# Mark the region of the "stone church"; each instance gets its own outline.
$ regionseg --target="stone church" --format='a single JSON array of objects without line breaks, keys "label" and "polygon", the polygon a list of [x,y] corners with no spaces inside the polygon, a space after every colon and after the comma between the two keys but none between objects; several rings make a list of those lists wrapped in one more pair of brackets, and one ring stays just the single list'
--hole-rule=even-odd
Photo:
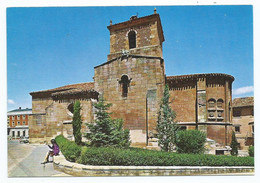
[{"label": "stone church", "polygon": [[223,146],[228,145],[231,139],[232,119],[232,97],[231,93],[234,77],[230,75],[218,73],[211,73],[171,76],[166,76],[163,56],[162,45],[165,40],[159,14],[154,10],[153,14],[148,16],[142,17],[133,16],[127,21],[115,24],[111,21],[109,26],[107,27],[110,32],[110,53],[108,54],[106,62],[94,67],[94,73],[93,82],[68,85],[48,90],[38,91],[29,93],[32,97],[32,115],[30,123],[29,131],[31,142],[42,142],[47,141],[59,134],[62,134],[67,137],[72,136],[72,126],[73,104],[76,100],[80,100],[82,108],[83,132],[87,130],[85,124],[94,122],[94,115],[95,109],[93,105],[98,99],[100,95],[103,95],[106,101],[113,104],[110,109],[113,118],[122,118],[124,121],[124,128],[130,129],[131,145],[137,147],[157,147],[156,132],[157,116],[165,85],[168,84],[172,101],[171,106],[177,115],[176,120],[183,130],[198,129],[207,133],[207,138],[213,140],[217,143]]}]

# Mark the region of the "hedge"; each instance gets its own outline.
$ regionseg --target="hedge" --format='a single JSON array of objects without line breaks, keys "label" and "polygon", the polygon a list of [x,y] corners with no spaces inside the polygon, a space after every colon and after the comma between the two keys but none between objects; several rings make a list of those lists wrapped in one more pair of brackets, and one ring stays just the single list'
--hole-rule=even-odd
[{"label": "hedge", "polygon": [[183,154],[142,149],[138,148],[127,148],[105,147],[90,147],[84,146],[82,147],[75,144],[76,143],[65,138],[61,134],[55,138],[60,148],[62,153],[68,161],[76,162],[82,164],[88,165],[92,165],[129,166],[254,166],[254,157],[246,157],[222,156],[199,154]]},{"label": "hedge", "polygon": [[90,165],[107,165],[130,166],[254,166],[254,158],[250,157],[243,157],[221,156],[200,154],[183,154],[173,153],[158,151],[148,150],[133,148],[124,149],[108,147],[101,147],[97,148],[89,147],[83,147],[81,155],[79,159],[78,158],[78,163]]},{"label": "hedge", "polygon": [[55,138],[56,142],[58,145],[62,153],[66,159],[67,160],[72,162],[76,162],[76,160],[80,157],[81,151],[81,147],[77,145],[74,141],[70,141],[63,136],[64,135],[60,135]]}]

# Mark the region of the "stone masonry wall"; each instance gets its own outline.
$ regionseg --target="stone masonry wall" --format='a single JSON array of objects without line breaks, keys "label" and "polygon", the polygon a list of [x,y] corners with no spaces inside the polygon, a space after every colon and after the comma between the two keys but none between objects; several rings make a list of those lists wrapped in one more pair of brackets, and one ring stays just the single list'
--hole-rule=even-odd
[{"label": "stone masonry wall", "polygon": [[[41,142],[48,141],[55,136],[60,134],[64,134],[65,136],[72,135],[72,123],[71,125],[73,115],[68,109],[69,104],[75,101],[66,101],[58,102],[60,101],[33,100],[33,109],[41,109],[40,112],[44,112],[46,114],[40,114],[35,112],[32,116],[30,123],[30,138],[31,142]],[[93,122],[92,107],[92,102],[89,100],[82,100],[80,101],[82,109],[81,113],[82,115],[82,132],[86,132],[86,127],[85,122]]]},{"label": "stone masonry wall", "polygon": [[240,131],[238,132],[236,132],[236,136],[241,149],[246,149],[249,147],[246,145],[246,141],[248,137],[252,137],[252,125],[249,125],[249,122],[253,122],[254,120],[254,116],[252,116],[252,112],[253,108],[252,106],[247,106],[249,107],[241,107],[233,109],[235,110],[240,110],[241,116],[237,117],[233,117],[233,124],[234,126],[238,126],[240,127]]},{"label": "stone masonry wall", "polygon": [[134,27],[130,27],[113,31],[110,32],[110,53],[114,53],[119,52],[123,49],[125,50],[129,50],[128,32],[132,31],[132,30],[136,32],[136,48],[139,48],[147,46],[158,45],[162,46],[161,45],[158,32],[158,28],[157,21],[153,21],[153,22],[143,24],[135,25]]},{"label": "stone masonry wall", "polygon": [[[145,146],[147,142],[147,136],[149,131],[155,130],[156,125],[157,111],[159,108],[159,104],[161,99],[165,81],[164,72],[164,64],[161,59],[148,57],[135,58],[130,56],[131,57],[116,60],[112,62],[95,68],[95,75],[94,79],[95,83],[95,90],[103,94],[106,101],[114,105],[109,109],[113,112],[112,117],[117,118],[122,118],[124,121],[124,127],[129,129],[133,146]],[[127,75],[131,81],[128,88],[128,93],[127,97],[122,97],[122,84],[119,83],[123,75]],[[147,101],[147,97],[153,98],[149,103],[149,107]]]},{"label": "stone masonry wall", "polygon": [[170,88],[170,101],[172,101],[172,103],[170,104],[172,108],[176,113],[176,121],[179,122],[196,122],[196,83],[192,82],[186,83],[188,82],[171,87]]}]

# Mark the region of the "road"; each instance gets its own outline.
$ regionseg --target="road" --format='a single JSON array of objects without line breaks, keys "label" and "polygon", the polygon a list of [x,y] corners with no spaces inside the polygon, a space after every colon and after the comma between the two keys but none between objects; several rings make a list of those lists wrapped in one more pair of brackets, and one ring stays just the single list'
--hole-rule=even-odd
[{"label": "road", "polygon": [[48,151],[48,147],[45,145],[20,144],[18,141],[12,140],[13,141],[8,141],[8,177],[39,177],[60,176],[70,176],[66,174],[55,170],[54,171],[53,165],[52,163],[48,163],[44,165],[40,163],[43,161],[43,160],[45,156]]}]

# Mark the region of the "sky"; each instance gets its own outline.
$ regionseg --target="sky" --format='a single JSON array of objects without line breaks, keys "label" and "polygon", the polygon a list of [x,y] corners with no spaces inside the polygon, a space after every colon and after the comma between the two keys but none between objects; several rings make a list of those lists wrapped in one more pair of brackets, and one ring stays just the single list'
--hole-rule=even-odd
[{"label": "sky", "polygon": [[253,75],[253,11],[252,6],[243,6],[151,6],[113,7],[94,7],[20,8],[7,8],[7,77],[8,111],[19,107],[26,108],[31,108],[31,99],[30,92],[50,89],[65,85],[93,81],[94,67],[107,61],[107,55],[109,51],[109,32],[107,28],[111,19],[114,24],[129,20],[132,15],[145,16],[152,14],[155,7],[160,16],[162,24],[165,40],[163,44],[163,55],[167,76],[202,73],[226,73],[235,77],[233,84],[233,98],[250,96],[254,96]]}]

